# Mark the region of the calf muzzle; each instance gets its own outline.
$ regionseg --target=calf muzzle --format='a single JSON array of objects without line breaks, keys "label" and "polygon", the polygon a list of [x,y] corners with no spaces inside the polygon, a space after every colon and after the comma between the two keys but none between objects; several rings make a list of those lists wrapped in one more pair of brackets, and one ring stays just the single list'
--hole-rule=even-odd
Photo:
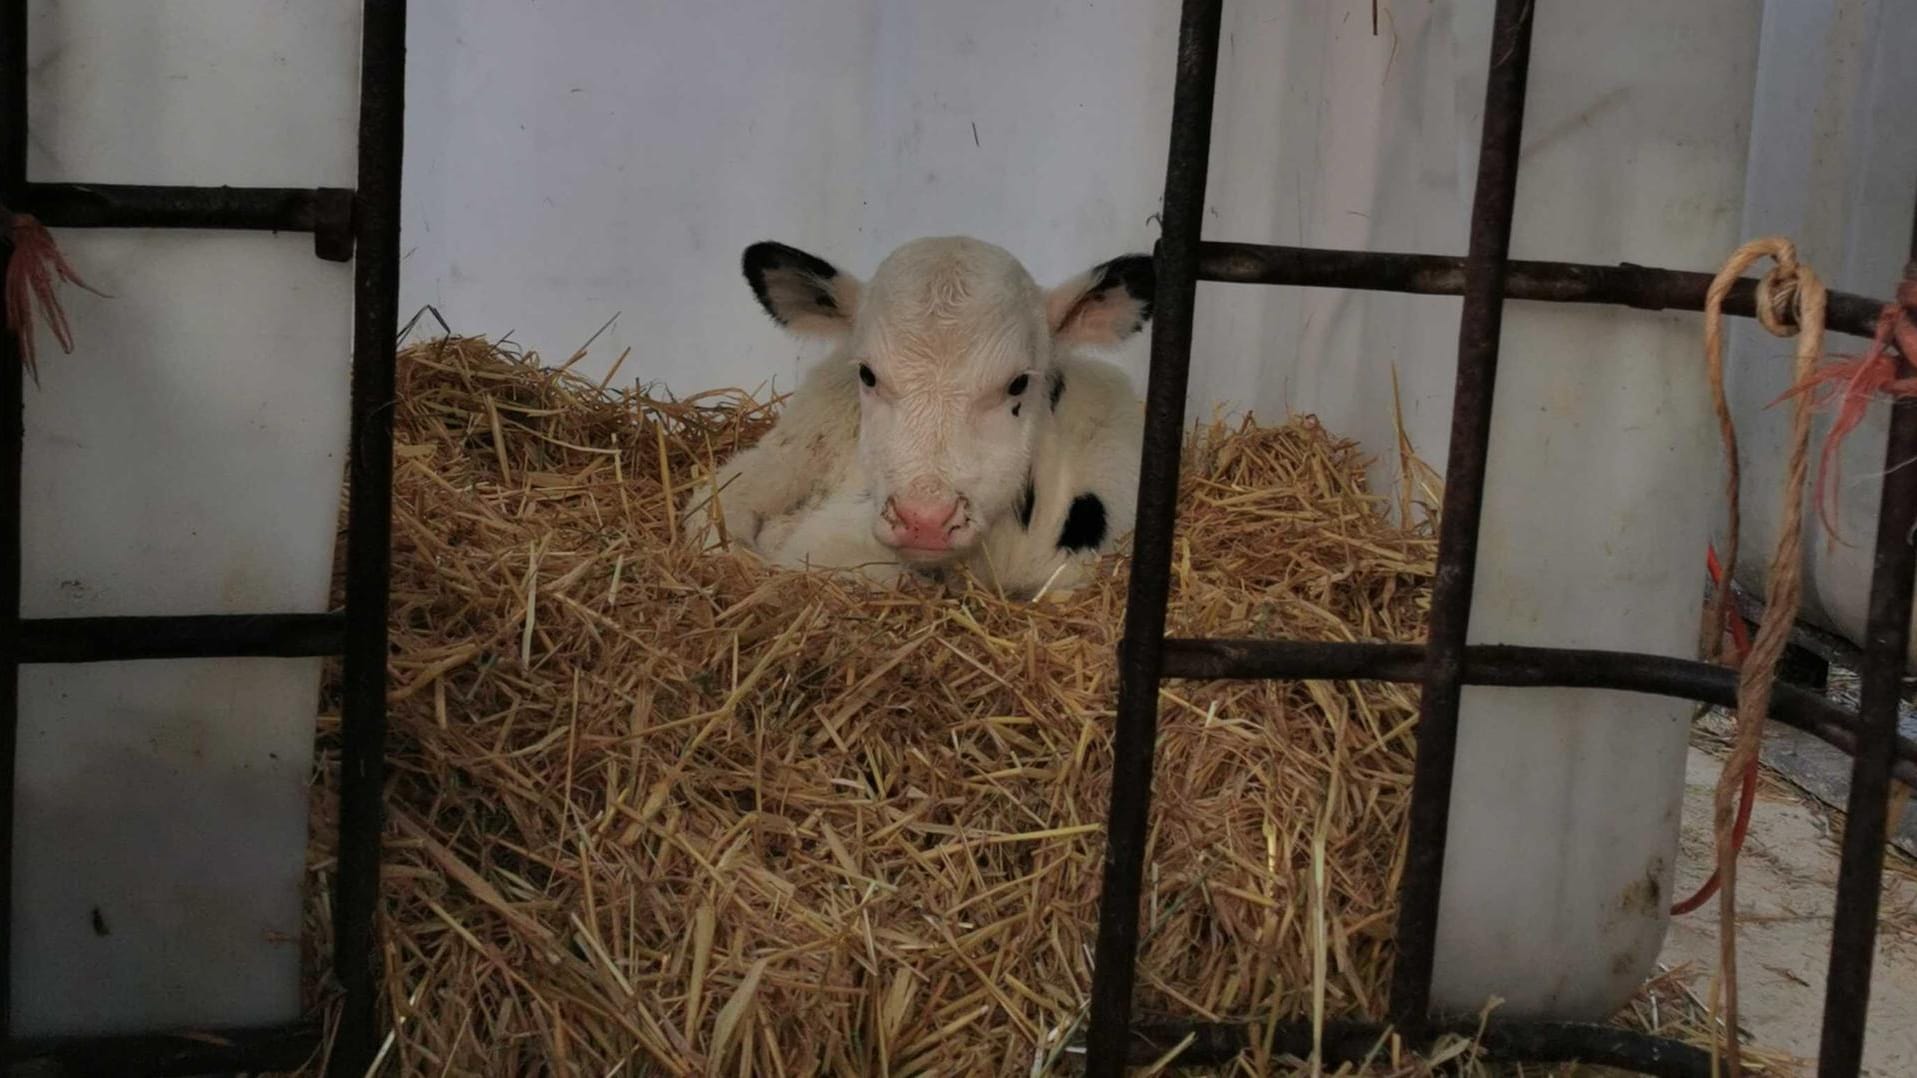
[{"label": "calf muzzle", "polygon": [[881,513],[881,518],[885,525],[887,542],[902,552],[943,553],[951,551],[955,545],[955,538],[969,523],[969,510],[963,498],[954,496],[940,499],[888,499]]}]

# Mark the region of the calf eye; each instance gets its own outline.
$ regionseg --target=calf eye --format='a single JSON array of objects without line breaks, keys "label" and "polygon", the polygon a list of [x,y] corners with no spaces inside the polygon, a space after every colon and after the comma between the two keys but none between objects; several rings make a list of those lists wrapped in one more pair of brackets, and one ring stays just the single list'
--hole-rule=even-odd
[{"label": "calf eye", "polygon": [[1022,395],[1029,385],[1029,375],[1021,374],[1012,380],[1007,387],[1007,394],[1015,397]]},{"label": "calf eye", "polygon": [[875,375],[868,365],[861,363],[858,366],[858,373],[861,383],[868,388],[874,388],[877,380]]}]

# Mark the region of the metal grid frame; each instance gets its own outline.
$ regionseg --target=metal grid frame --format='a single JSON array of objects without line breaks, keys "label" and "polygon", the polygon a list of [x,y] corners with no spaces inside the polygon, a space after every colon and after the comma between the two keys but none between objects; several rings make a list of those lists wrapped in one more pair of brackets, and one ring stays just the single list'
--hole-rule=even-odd
[{"label": "metal grid frame", "polygon": [[[355,190],[155,186],[30,182],[27,177],[27,5],[25,0],[0,0],[0,202],[7,211],[33,214],[50,227],[244,230],[312,233],[317,258],[355,263],[344,609],[337,612],[183,616],[22,619],[20,597],[24,369],[11,327],[0,335],[0,505],[7,515],[0,527],[0,1025],[10,1066],[33,1061],[63,1074],[174,1075],[292,1069],[310,1059],[324,1038],[316,1018],[281,1027],[216,1031],[223,1043],[210,1043],[205,1031],[26,1042],[13,1037],[10,1020],[14,766],[18,718],[18,667],[24,663],[74,663],[226,657],[343,657],[338,856],[333,902],[334,970],[343,998],[329,1065],[333,1074],[363,1074],[378,1045],[377,993],[380,964],[374,932],[382,826],[394,383],[406,18],[406,0],[364,0],[362,11],[357,177]],[[0,274],[13,249],[0,239]]]},{"label": "metal grid frame", "polygon": [[[1131,1021],[1159,688],[1164,679],[1368,679],[1420,683],[1422,696],[1388,1022],[1334,1022],[1323,1031],[1325,1062],[1357,1062],[1391,1030],[1418,1047],[1445,1033],[1476,1033],[1479,1024],[1430,1014],[1434,943],[1463,685],[1611,688],[1732,706],[1737,692],[1732,671],[1702,662],[1623,652],[1466,645],[1504,302],[1507,298],[1701,311],[1710,275],[1642,268],[1508,260],[1534,13],[1534,0],[1496,0],[1468,253],[1464,258],[1291,248],[1200,241],[1223,0],[1183,0],[1157,274],[1141,478],[1120,667],[1112,784],[1087,1046],[1087,1076],[1108,1078],[1191,1037],[1181,1063],[1227,1062],[1247,1045],[1245,1027],[1208,1023]],[[1462,295],[1455,396],[1427,643],[1421,645],[1168,639],[1164,636],[1196,286],[1200,280]],[[1917,457],[1917,399],[1904,398],[1892,407],[1862,667],[1863,689],[1855,714],[1807,690],[1779,683],[1771,714],[1854,755],[1820,1045],[1819,1074],[1827,1078],[1859,1074],[1882,873],[1890,779],[1917,779],[1917,746],[1897,736],[1897,708],[1912,606],[1917,468],[1897,467]],[[1669,1076],[1710,1075],[1710,1053],[1672,1040],[1596,1024],[1492,1021],[1484,1033],[1486,1056],[1506,1062],[1586,1062]],[[1829,329],[1869,337],[1881,300],[1831,293]],[[1275,1050],[1305,1056],[1313,1050],[1310,1025],[1300,1021],[1269,1031]],[[1756,281],[1746,279],[1725,309],[1751,317]],[[1916,227],[1909,270],[1917,275]]]},{"label": "metal grid frame", "polygon": [[[1184,1060],[1228,1059],[1245,1045],[1241,1027],[1196,1023],[1131,1024],[1131,1003],[1159,681],[1169,678],[1370,678],[1423,684],[1407,869],[1401,902],[1391,1024],[1412,1042],[1474,1028],[1428,1016],[1432,952],[1462,685],[1603,687],[1732,705],[1736,682],[1728,671],[1705,663],[1618,652],[1465,645],[1504,298],[1701,310],[1708,274],[1507,259],[1532,24],[1530,0],[1498,0],[1468,256],[1462,258],[1200,242],[1222,0],[1183,2],[1140,493],[1121,667],[1114,777],[1093,989],[1087,1073],[1102,1077],[1192,1034]],[[1195,289],[1198,280],[1463,295],[1458,375],[1430,630],[1427,645],[1165,639],[1164,626]],[[375,916],[381,825],[390,526],[393,373],[404,70],[405,0],[365,0],[357,190],[196,188],[29,182],[26,177],[26,2],[0,0],[0,203],[57,227],[246,229],[313,233],[317,257],[356,261],[345,609],[339,613],[43,619],[19,617],[21,458],[25,375],[12,334],[0,335],[0,505],[13,507],[0,532],[0,924],[0,971],[9,956],[13,770],[20,663],[343,655],[342,788],[335,904],[335,968],[345,999],[331,1057],[335,1074],[362,1072],[377,1045]],[[1855,755],[1820,1055],[1820,1075],[1858,1073],[1881,877],[1889,778],[1917,781],[1917,746],[1896,736],[1896,708],[1911,607],[1917,468],[1890,469],[1883,484],[1859,710],[1854,714],[1809,691],[1780,684],[1772,714]],[[283,1028],[227,1031],[224,1046],[163,1034],[6,1044],[9,1061],[46,1060],[71,1073],[182,1074],[291,1067],[310,1057],[322,1032],[311,1021]],[[1483,1038],[1491,1058],[1540,1062],[1583,1060],[1664,1075],[1707,1075],[1708,1055],[1687,1045],[1595,1024],[1492,1022]],[[1329,1060],[1360,1059],[1387,1029],[1382,1023],[1338,1022],[1323,1031]],[[1917,456],[1917,400],[1894,406],[1886,458],[1892,466]],[[1833,292],[1830,328],[1867,335],[1880,302]],[[1274,1031],[1279,1050],[1308,1053],[1311,1030],[1299,1024]],[[1728,312],[1751,316],[1755,281],[1732,292]],[[7,1027],[9,979],[0,976],[0,1031]]]}]

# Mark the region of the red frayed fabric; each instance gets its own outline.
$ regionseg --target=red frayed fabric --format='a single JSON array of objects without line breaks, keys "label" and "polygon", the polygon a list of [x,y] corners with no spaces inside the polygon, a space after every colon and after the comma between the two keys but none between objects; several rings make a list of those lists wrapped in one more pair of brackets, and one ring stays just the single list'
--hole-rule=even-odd
[{"label": "red frayed fabric", "polygon": [[1828,536],[1835,538],[1834,498],[1827,494],[1839,469],[1839,450],[1844,439],[1861,423],[1872,400],[1878,397],[1917,396],[1917,376],[1910,373],[1909,363],[1917,359],[1917,275],[1908,274],[1896,291],[1895,298],[1880,312],[1871,346],[1861,357],[1838,359],[1821,366],[1811,378],[1780,396],[1779,401],[1801,394],[1810,394],[1818,407],[1834,411],[1834,420],[1822,446],[1813,497]]},{"label": "red frayed fabric", "polygon": [[13,250],[5,276],[5,314],[7,322],[17,336],[24,365],[37,382],[37,355],[33,308],[36,300],[47,325],[63,352],[71,355],[74,345],[71,327],[56,291],[57,284],[65,281],[102,297],[106,295],[81,279],[59,250],[47,228],[30,215],[13,214],[9,230]]}]

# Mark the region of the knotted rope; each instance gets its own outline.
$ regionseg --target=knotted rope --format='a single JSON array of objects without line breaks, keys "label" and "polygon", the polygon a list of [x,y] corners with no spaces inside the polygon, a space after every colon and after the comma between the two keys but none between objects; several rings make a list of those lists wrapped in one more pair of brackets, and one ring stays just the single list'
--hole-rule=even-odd
[{"label": "knotted rope", "polygon": [[1819,365],[1825,332],[1827,291],[1815,272],[1799,263],[1793,243],[1778,236],[1747,242],[1730,256],[1708,289],[1705,313],[1705,356],[1716,416],[1726,455],[1727,536],[1724,566],[1711,566],[1718,585],[1704,629],[1703,654],[1721,662],[1740,536],[1740,467],[1735,430],[1723,383],[1723,304],[1732,286],[1751,265],[1768,256],[1776,265],[1758,282],[1756,319],[1774,337],[1797,337],[1791,388],[1772,403],[1794,400],[1781,529],[1771,559],[1765,609],[1754,640],[1737,639],[1738,702],[1732,748],[1714,791],[1713,816],[1716,872],[1692,903],[1680,904],[1680,911],[1705,898],[1714,882],[1719,892],[1720,979],[1724,1005],[1724,1056],[1733,1075],[1742,1073],[1737,1028],[1735,869],[1753,796],[1763,729],[1781,658],[1801,604],[1803,509],[1813,408],[1830,408],[1836,415],[1821,448],[1814,498],[1827,535],[1836,538],[1834,477],[1843,440],[1859,426],[1871,401],[1880,396],[1917,396],[1917,378],[1908,369],[1917,356],[1917,260],[1908,264],[1893,300],[1880,311],[1871,346],[1863,356]]},{"label": "knotted rope", "polygon": [[[1744,774],[1756,764],[1778,666],[1801,602],[1803,497],[1808,471],[1812,402],[1810,393],[1796,394],[1785,479],[1783,520],[1770,563],[1767,603],[1750,650],[1739,666],[1738,702],[1732,748],[1713,795],[1713,827],[1719,885],[1720,977],[1724,1003],[1724,1053],[1731,1075],[1742,1074],[1737,1029],[1735,914],[1737,844],[1733,837],[1737,793]],[[1793,243],[1778,236],[1744,243],[1724,264],[1708,289],[1705,311],[1705,356],[1716,415],[1726,455],[1728,523],[1723,575],[1727,582],[1734,577],[1739,551],[1740,525],[1739,495],[1740,467],[1735,428],[1723,383],[1723,304],[1732,287],[1749,267],[1768,256],[1776,264],[1757,287],[1757,319],[1774,337],[1796,336],[1793,385],[1811,384],[1823,347],[1828,292],[1813,270],[1799,263]],[[1706,629],[1705,654],[1718,656],[1728,615],[1729,584],[1716,591]]]},{"label": "knotted rope", "polygon": [[7,220],[7,236],[12,248],[4,279],[6,323],[18,339],[22,362],[37,385],[37,353],[34,326],[34,300],[63,353],[72,354],[74,344],[71,327],[55,287],[60,282],[70,283],[104,298],[106,294],[86,283],[66,260],[48,230],[30,214],[10,214],[0,206],[0,220]]}]

